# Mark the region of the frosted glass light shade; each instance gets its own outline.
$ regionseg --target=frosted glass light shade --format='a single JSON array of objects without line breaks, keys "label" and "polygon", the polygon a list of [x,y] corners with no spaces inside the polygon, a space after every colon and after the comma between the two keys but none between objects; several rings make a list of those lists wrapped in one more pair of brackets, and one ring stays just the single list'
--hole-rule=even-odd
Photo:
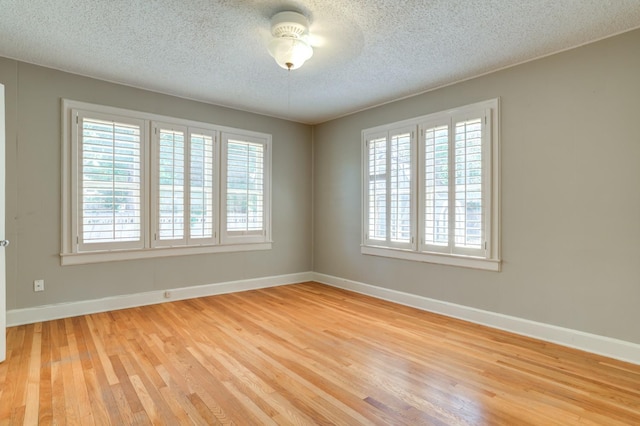
[{"label": "frosted glass light shade", "polygon": [[269,52],[280,67],[291,70],[296,69],[303,65],[305,61],[309,59],[313,54],[313,49],[306,41],[300,38],[285,36],[273,38],[270,42],[268,48]]}]

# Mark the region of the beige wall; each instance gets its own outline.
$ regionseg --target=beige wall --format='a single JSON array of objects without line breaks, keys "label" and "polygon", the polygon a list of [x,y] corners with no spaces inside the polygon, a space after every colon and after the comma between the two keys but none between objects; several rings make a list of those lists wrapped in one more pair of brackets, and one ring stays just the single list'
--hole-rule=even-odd
[{"label": "beige wall", "polygon": [[[322,124],[315,129],[314,154],[314,235],[314,270],[321,273],[522,318],[640,343],[640,62],[640,30],[600,42]],[[362,129],[496,97],[502,99],[502,237],[503,271],[498,273],[360,255],[360,133]]]},{"label": "beige wall", "polygon": [[[15,309],[64,302],[87,300],[110,296],[309,271],[311,267],[311,141],[311,130],[308,126],[136,89],[0,58],[0,82],[6,87],[7,134],[7,237],[13,242],[7,251],[7,309]],[[273,138],[273,249],[268,251],[187,256],[60,267],[60,241],[61,117],[60,108],[61,98],[65,98],[183,118],[272,134]],[[45,292],[33,293],[33,279],[45,279]]]}]

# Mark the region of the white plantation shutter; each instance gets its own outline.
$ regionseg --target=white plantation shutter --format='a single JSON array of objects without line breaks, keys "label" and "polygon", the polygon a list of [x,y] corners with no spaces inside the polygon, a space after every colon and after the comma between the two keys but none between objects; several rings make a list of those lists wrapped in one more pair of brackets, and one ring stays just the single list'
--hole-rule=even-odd
[{"label": "white plantation shutter", "polygon": [[143,243],[143,206],[142,161],[143,121],[74,110],[71,115],[76,117],[78,130],[77,139],[73,142],[77,149],[78,157],[77,190],[74,204],[78,205],[78,234],[77,243],[79,251],[100,249],[141,247]]},{"label": "white plantation shutter", "polygon": [[412,150],[411,146],[412,136],[412,132],[405,132],[391,136],[390,145],[390,189],[389,193],[390,199],[390,239],[393,242],[404,243],[410,243],[412,237],[411,233],[412,203]]},{"label": "white plantation shutter", "polygon": [[423,186],[420,212],[424,219],[421,244],[422,251],[478,256],[484,256],[486,238],[485,234],[487,219],[485,206],[489,188],[485,181],[490,160],[489,140],[485,125],[491,113],[479,108],[463,115],[448,115],[446,122],[441,119],[422,122],[419,126],[421,137],[420,147],[424,170],[420,172]]},{"label": "white plantation shutter", "polygon": [[264,156],[264,150],[263,145],[231,139],[228,143],[227,172],[227,231],[255,232],[263,230],[263,210],[264,168],[263,164]]},{"label": "white plantation shutter", "polygon": [[223,145],[223,181],[222,185],[224,206],[222,210],[223,214],[223,238],[225,242],[241,241],[250,242],[263,242],[268,240],[267,227],[269,216],[269,209],[267,203],[269,187],[267,170],[269,166],[268,155],[269,140],[242,135],[237,135],[225,133],[222,137]]},{"label": "white plantation shutter", "polygon": [[368,141],[368,153],[367,157],[368,163],[368,231],[370,240],[386,240],[387,218],[387,138],[386,137],[372,139]]},{"label": "white plantation shutter", "polygon": [[213,242],[216,235],[216,226],[217,192],[215,188],[217,184],[216,176],[218,168],[215,153],[216,146],[213,132],[202,130],[194,130],[189,133],[190,147],[190,216],[189,224],[191,240],[201,243]]},{"label": "white plantation shutter", "polygon": [[154,189],[155,220],[156,226],[154,246],[170,246],[215,244],[217,235],[216,215],[217,203],[217,172],[219,168],[215,154],[216,146],[216,135],[214,131],[192,128],[170,124],[154,122],[154,145],[156,162],[154,166]]},{"label": "white plantation shutter", "polygon": [[400,128],[389,131],[374,133],[365,135],[365,146],[366,188],[365,203],[367,211],[365,220],[367,233],[365,239],[374,245],[402,248],[413,246],[413,209],[415,197],[413,193],[414,153],[413,129]]},{"label": "white plantation shutter", "polygon": [[484,116],[455,122],[455,214],[454,247],[459,248],[481,250],[484,242],[483,183],[483,126]]},{"label": "white plantation shutter", "polygon": [[424,244],[434,246],[433,250],[440,251],[440,247],[449,245],[449,128],[447,124],[441,125],[428,126],[423,130],[424,144],[424,229]]},{"label": "white plantation shutter", "polygon": [[186,127],[157,123],[154,126],[154,145],[156,162],[154,166],[155,184],[155,216],[156,222],[155,245],[177,245],[186,243],[185,232],[185,199],[186,161],[185,157],[186,147]]}]

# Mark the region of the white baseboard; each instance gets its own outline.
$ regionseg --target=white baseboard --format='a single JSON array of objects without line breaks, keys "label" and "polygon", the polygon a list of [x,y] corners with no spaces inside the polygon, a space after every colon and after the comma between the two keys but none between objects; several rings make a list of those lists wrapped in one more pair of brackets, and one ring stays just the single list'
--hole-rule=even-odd
[{"label": "white baseboard", "polygon": [[[159,290],[148,292],[81,301],[40,306],[30,308],[7,310],[7,327],[82,315],[141,306],[214,295],[264,288],[303,282],[312,280],[312,272],[304,272],[284,275],[258,278],[188,287]],[[171,297],[166,299],[164,295],[166,291],[170,291]]]},{"label": "white baseboard", "polygon": [[393,302],[495,328],[581,350],[640,365],[640,344],[630,342],[533,321],[433,299],[327,275],[313,272],[312,277],[314,281]]},{"label": "white baseboard", "polygon": [[[197,286],[162,290],[90,300],[57,304],[21,309],[7,310],[7,327],[88,314],[201,297],[277,286],[309,281],[314,281],[412,307],[535,338],[640,365],[640,344],[625,341],[510,316],[447,302],[314,272],[305,272],[292,274],[226,282]],[[164,298],[165,291],[171,291],[171,298]]]}]

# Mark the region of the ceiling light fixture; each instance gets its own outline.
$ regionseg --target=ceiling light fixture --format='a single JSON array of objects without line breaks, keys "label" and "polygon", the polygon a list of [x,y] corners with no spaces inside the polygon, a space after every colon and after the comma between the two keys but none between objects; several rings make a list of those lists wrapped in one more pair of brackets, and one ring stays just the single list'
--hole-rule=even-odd
[{"label": "ceiling light fixture", "polygon": [[278,13],[271,18],[271,32],[273,37],[268,46],[269,52],[280,67],[289,70],[298,69],[307,60],[313,55],[313,50],[308,41],[308,21],[302,14],[290,11],[287,11]]}]

